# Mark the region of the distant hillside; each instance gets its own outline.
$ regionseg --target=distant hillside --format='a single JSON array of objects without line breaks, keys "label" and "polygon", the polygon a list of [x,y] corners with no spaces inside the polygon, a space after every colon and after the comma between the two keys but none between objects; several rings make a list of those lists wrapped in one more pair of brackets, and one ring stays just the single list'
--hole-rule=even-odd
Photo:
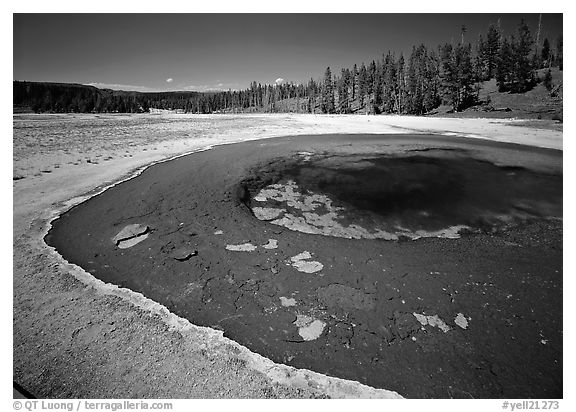
[{"label": "distant hillside", "polygon": [[13,81],[13,102],[14,112],[47,112],[60,113],[75,112],[79,113],[104,112],[139,113],[148,112],[149,108],[166,109],[186,109],[190,111],[200,109],[201,104],[208,102],[213,94],[208,93],[188,92],[143,93],[131,91],[120,91],[108,89],[99,89],[95,87],[77,84]]},{"label": "distant hillside", "polygon": [[88,111],[86,104],[92,101],[92,106],[106,94],[106,91],[98,89],[94,87],[77,84],[53,83],[43,83],[23,82],[15,81],[13,84],[13,103],[15,112],[64,111]]},{"label": "distant hillside", "polygon": [[499,92],[496,81],[492,79],[481,83],[479,91],[477,104],[459,113],[453,113],[449,106],[441,106],[432,113],[439,116],[461,117],[521,118],[563,120],[563,72],[557,68],[550,68],[551,80],[548,89],[545,85],[544,79],[546,75],[547,69],[541,69],[536,72],[539,82],[533,89],[523,93]]}]

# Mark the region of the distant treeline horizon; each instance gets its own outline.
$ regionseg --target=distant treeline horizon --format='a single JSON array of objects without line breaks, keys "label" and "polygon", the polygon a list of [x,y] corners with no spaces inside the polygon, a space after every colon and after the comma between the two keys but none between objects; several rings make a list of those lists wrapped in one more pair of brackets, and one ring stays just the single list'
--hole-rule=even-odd
[{"label": "distant treeline horizon", "polygon": [[557,67],[563,71],[563,37],[556,38],[553,46],[547,38],[541,39],[539,31],[534,35],[522,19],[515,34],[504,37],[497,24],[491,24],[484,35],[480,35],[474,44],[465,42],[466,27],[461,26],[460,41],[456,44],[448,43],[429,49],[423,44],[414,46],[409,56],[388,52],[380,59],[341,69],[338,76],[328,66],[322,79],[310,79],[307,83],[261,84],[254,81],[246,90],[203,92],[186,91],[168,92],[144,92],[111,90],[78,84],[13,81],[13,103],[15,108],[25,108],[38,113],[145,113],[152,109],[175,110],[187,113],[258,112],[354,113],[359,112],[413,114],[425,114],[442,105],[447,105],[454,111],[460,111],[478,103],[478,95],[482,82],[495,78],[500,92],[523,93],[534,87],[539,80],[535,70],[547,69],[543,82],[550,82],[550,67]]}]

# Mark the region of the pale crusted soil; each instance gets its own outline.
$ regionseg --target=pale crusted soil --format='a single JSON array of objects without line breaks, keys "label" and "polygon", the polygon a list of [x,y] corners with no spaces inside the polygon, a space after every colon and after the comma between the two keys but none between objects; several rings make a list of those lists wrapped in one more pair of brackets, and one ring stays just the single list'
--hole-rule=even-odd
[{"label": "pale crusted soil", "polygon": [[215,144],[292,134],[341,132],[386,133],[419,130],[460,132],[504,141],[521,141],[545,147],[562,148],[562,133],[513,127],[505,122],[409,118],[391,117],[331,117],[282,115],[278,116],[210,116],[142,121],[136,117],[111,118],[98,128],[90,130],[90,116],[80,117],[77,123],[69,117],[54,120],[49,116],[23,116],[14,118],[13,257],[13,379],[33,394],[42,397],[113,398],[316,397],[328,393],[334,396],[377,396],[358,387],[332,385],[320,379],[288,379],[275,369],[276,376],[244,350],[209,331],[172,323],[174,317],[129,299],[129,293],[111,294],[97,282],[89,285],[90,276],[64,263],[41,242],[49,220],[85,195],[120,179],[146,164]]}]

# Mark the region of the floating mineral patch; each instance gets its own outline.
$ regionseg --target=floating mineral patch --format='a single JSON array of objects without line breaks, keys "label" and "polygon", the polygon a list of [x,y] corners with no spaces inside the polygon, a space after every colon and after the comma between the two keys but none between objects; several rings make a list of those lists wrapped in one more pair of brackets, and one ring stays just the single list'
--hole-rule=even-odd
[{"label": "floating mineral patch", "polygon": [[468,321],[465,316],[461,313],[458,313],[454,320],[454,323],[458,326],[463,329],[467,329],[468,325]]},{"label": "floating mineral patch", "polygon": [[124,249],[131,247],[143,241],[147,238],[149,234],[148,232],[149,228],[147,225],[137,224],[131,224],[126,226],[117,234],[112,238],[113,243],[119,247],[119,248]]},{"label": "floating mineral patch", "polygon": [[436,237],[440,238],[457,239],[461,237],[460,232],[465,229],[471,230],[470,226],[462,225],[449,226],[450,227],[434,231],[417,230],[414,232],[403,228],[401,232],[397,232],[413,240],[416,240],[422,238]]},{"label": "floating mineral patch", "polygon": [[233,245],[226,245],[226,249],[232,251],[252,252],[252,251],[256,250],[257,246],[255,246],[250,243],[243,243],[245,244]]},{"label": "floating mineral patch", "polygon": [[262,245],[263,248],[268,250],[275,249],[278,247],[278,241],[275,239],[269,239],[267,243],[264,245]]},{"label": "floating mineral patch", "polygon": [[282,214],[286,212],[286,209],[277,208],[255,207],[252,210],[256,218],[260,220],[267,221],[275,220]]},{"label": "floating mineral patch", "polygon": [[180,261],[184,261],[189,259],[193,256],[197,255],[198,251],[188,246],[184,246],[176,249],[170,253],[170,256],[176,260]]},{"label": "floating mineral patch", "polygon": [[263,188],[254,196],[253,200],[265,205],[252,207],[255,218],[299,232],[352,239],[369,239],[398,240],[400,236],[414,240],[427,237],[460,238],[459,232],[469,226],[461,225],[453,226],[435,231],[418,230],[414,232],[398,226],[391,230],[387,231],[377,227],[370,230],[356,224],[343,225],[339,220],[343,219],[343,215],[346,210],[344,207],[336,206],[328,196],[311,192],[305,194],[301,193],[299,186],[292,179],[284,183],[276,183]]},{"label": "floating mineral patch", "polygon": [[296,321],[293,322],[298,328],[298,332],[304,341],[309,341],[317,339],[321,336],[326,325],[323,321],[316,319],[306,315],[302,315],[298,314]]},{"label": "floating mineral patch", "polygon": [[300,272],[309,273],[314,273],[319,271],[323,269],[323,264],[317,261],[308,260],[313,256],[307,251],[303,252],[290,258],[290,264]]},{"label": "floating mineral patch", "polygon": [[330,209],[339,210],[339,208],[334,207],[330,198],[324,195],[322,195],[311,193],[304,195],[300,193],[298,185],[293,181],[291,180],[285,183],[278,183],[270,185],[260,191],[254,198],[255,201],[262,202],[272,201],[279,202],[285,202],[289,207],[303,211],[312,211],[321,206],[328,206]]},{"label": "floating mineral patch", "polygon": [[295,306],[297,302],[296,299],[293,298],[279,297],[282,306],[287,307]]},{"label": "floating mineral patch", "polygon": [[441,319],[437,315],[429,316],[421,314],[413,313],[414,316],[418,321],[423,326],[429,325],[433,327],[437,327],[445,333],[452,329]]}]

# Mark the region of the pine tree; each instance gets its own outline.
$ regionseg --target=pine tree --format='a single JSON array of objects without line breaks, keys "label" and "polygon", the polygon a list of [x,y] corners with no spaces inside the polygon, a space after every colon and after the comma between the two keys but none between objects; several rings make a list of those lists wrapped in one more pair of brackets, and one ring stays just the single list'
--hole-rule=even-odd
[{"label": "pine tree", "polygon": [[383,100],[382,96],[383,90],[383,80],[384,74],[382,65],[379,60],[376,64],[376,70],[373,87],[374,92],[374,103],[376,113],[381,113],[381,107]]},{"label": "pine tree", "polygon": [[456,52],[456,60],[458,87],[459,87],[458,96],[458,110],[463,110],[471,105],[475,102],[474,89],[473,91],[474,79],[471,52],[471,44],[458,46]]},{"label": "pine tree", "polygon": [[396,67],[396,83],[397,87],[396,98],[396,105],[395,103],[397,113],[405,113],[406,98],[405,65],[405,60],[403,54],[400,54]]},{"label": "pine tree", "polygon": [[316,89],[314,80],[311,78],[308,83],[307,86],[306,95],[308,96],[308,100],[307,111],[310,113],[315,113],[315,100],[316,96],[315,89]]},{"label": "pine tree", "polygon": [[464,109],[474,103],[475,99],[474,90],[474,79],[471,52],[471,45],[458,45],[454,48],[449,44],[445,44],[441,49],[440,65],[441,89],[443,98],[446,103],[451,105],[454,111],[459,111]]},{"label": "pine tree", "polygon": [[384,60],[383,69],[384,73],[383,76],[383,108],[386,113],[393,113],[395,110],[398,84],[397,79],[397,72],[396,63],[394,55],[389,51]]},{"label": "pine tree", "polygon": [[406,104],[406,109],[409,114],[419,114],[421,105],[422,95],[420,92],[419,81],[420,80],[417,74],[417,61],[419,58],[417,50],[415,46],[413,46],[412,51],[407,63],[406,72],[407,99]]},{"label": "pine tree", "polygon": [[374,85],[376,78],[376,64],[374,60],[369,64],[367,71],[366,91],[369,96],[373,94],[374,90]]},{"label": "pine tree", "polygon": [[474,61],[474,70],[476,78],[480,81],[487,80],[489,79],[487,67],[487,58],[486,60],[487,50],[486,43],[483,38],[482,34],[480,34],[476,46],[476,53]]},{"label": "pine tree", "polygon": [[445,103],[451,105],[455,112],[458,108],[458,77],[456,63],[455,51],[451,44],[446,43],[440,50],[440,77],[441,81],[440,86],[442,98]]},{"label": "pine tree", "polygon": [[348,105],[349,93],[348,95],[349,87],[348,83],[349,81],[346,69],[342,68],[341,71],[341,76],[338,83],[338,93],[339,97],[338,112],[341,113],[347,113]]},{"label": "pine tree", "polygon": [[345,69],[343,74],[344,80],[344,84],[346,96],[345,111],[345,113],[350,113],[351,111],[351,106],[353,98],[353,95],[352,95],[354,87],[353,82],[353,77],[351,72],[349,69]]},{"label": "pine tree", "polygon": [[358,93],[358,71],[357,66],[355,63],[352,70],[351,83],[352,88],[351,92],[351,96],[352,100],[356,100]]},{"label": "pine tree", "polygon": [[322,100],[321,109],[323,113],[334,113],[335,111],[333,83],[331,71],[329,67],[327,67],[324,77],[323,87],[322,94]]},{"label": "pine tree", "polygon": [[532,51],[533,41],[529,28],[523,19],[522,19],[518,28],[518,40],[512,43],[513,61],[514,62],[511,79],[511,83],[510,87],[511,91],[521,93],[526,91],[533,87],[535,80],[532,62],[530,56]]},{"label": "pine tree", "polygon": [[407,111],[413,114],[421,114],[426,111],[424,103],[426,84],[431,80],[428,75],[428,58],[427,51],[424,45],[421,45],[413,48],[407,67],[407,90],[408,94]]},{"label": "pine tree", "polygon": [[500,50],[497,62],[496,73],[496,79],[499,91],[503,92],[508,90],[509,81],[513,67],[512,49],[508,40],[509,39],[504,38]]},{"label": "pine tree", "polygon": [[440,103],[439,90],[438,91],[439,83],[439,60],[435,52],[432,50],[429,55],[427,60],[424,87],[423,103],[425,112],[428,112],[437,107]]},{"label": "pine tree", "polygon": [[367,91],[368,76],[366,67],[364,63],[362,63],[361,67],[358,74],[358,96],[360,100],[360,107],[364,107],[364,101]]},{"label": "pine tree", "polygon": [[501,36],[500,31],[496,25],[491,24],[488,29],[486,42],[484,48],[483,59],[484,57],[487,73],[487,79],[493,78],[495,74],[501,46]]}]

